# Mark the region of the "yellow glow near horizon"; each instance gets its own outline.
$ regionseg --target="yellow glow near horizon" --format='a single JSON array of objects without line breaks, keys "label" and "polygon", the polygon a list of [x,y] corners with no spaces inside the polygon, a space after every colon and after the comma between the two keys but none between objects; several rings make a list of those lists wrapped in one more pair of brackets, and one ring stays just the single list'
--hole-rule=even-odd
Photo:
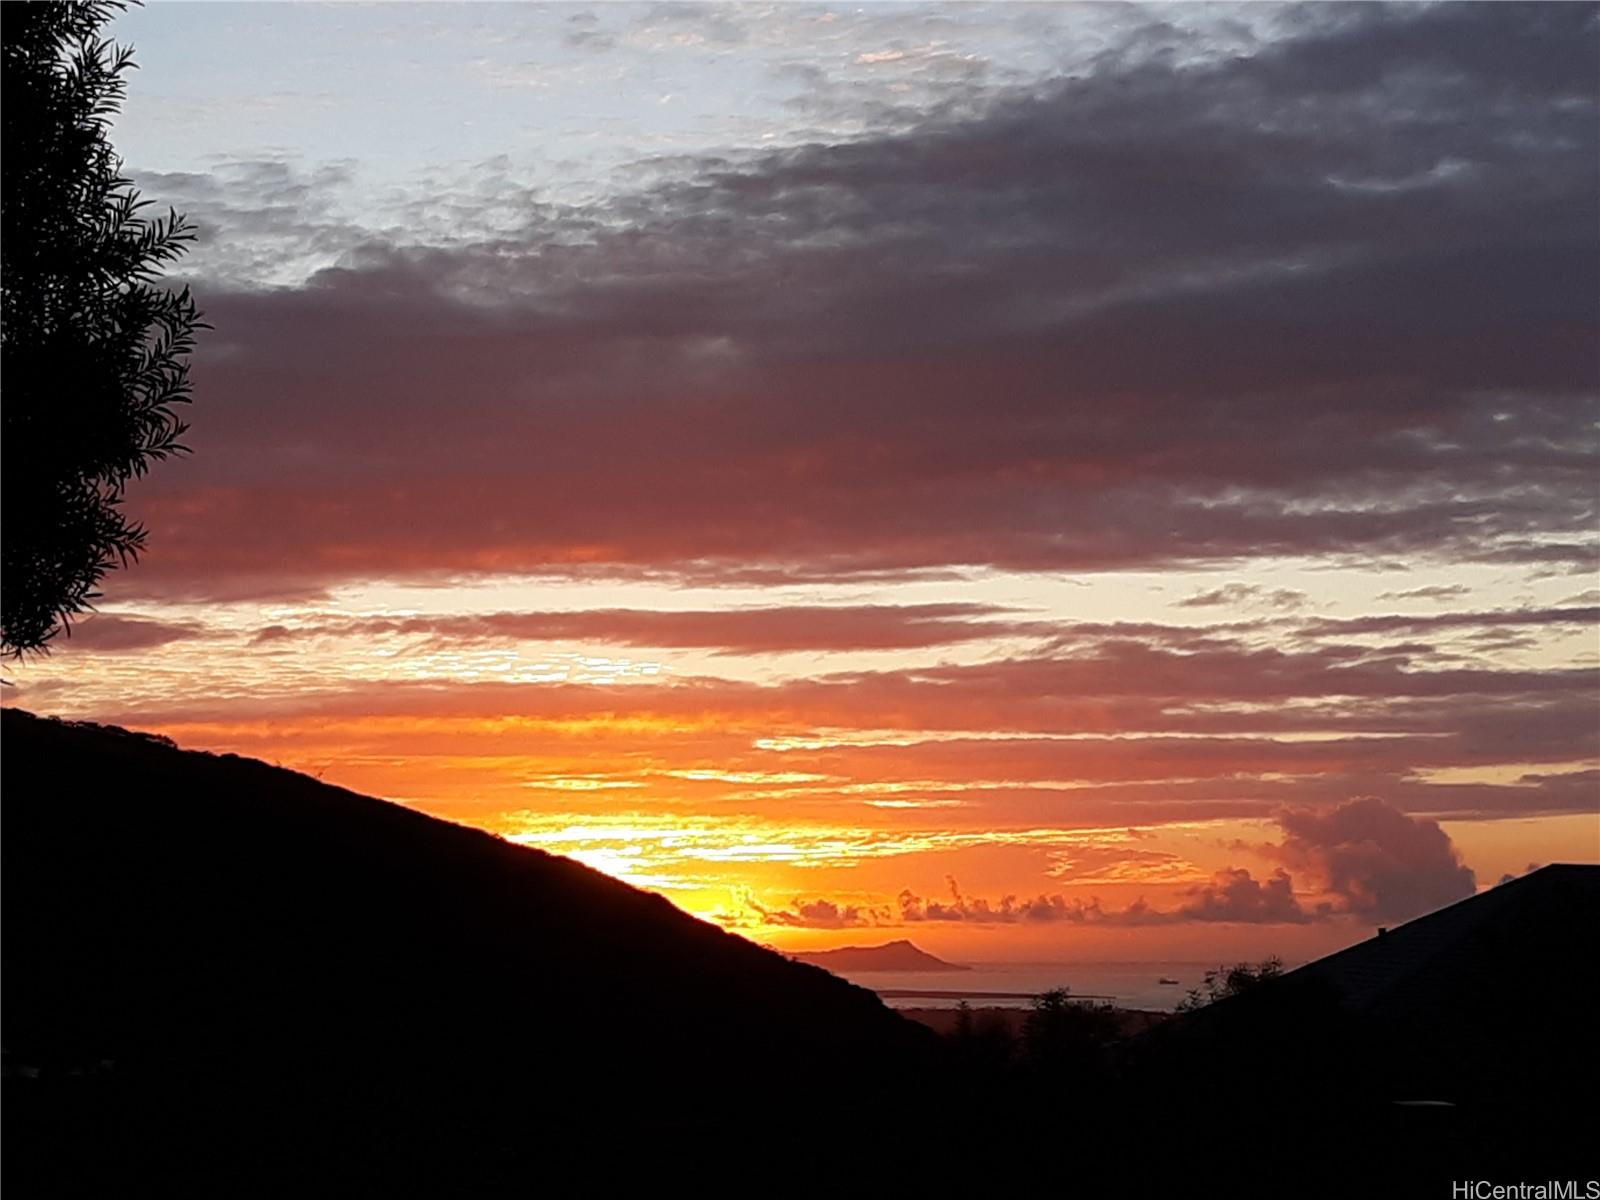
[{"label": "yellow glow near horizon", "polygon": [[[953,887],[986,901],[1046,895],[1171,907],[1221,869],[1237,865],[1266,880],[1280,864],[1257,849],[1282,837],[1271,814],[1303,793],[1330,804],[1324,781],[1345,771],[1368,787],[1428,795],[1482,885],[1539,860],[1600,858],[1593,824],[1571,813],[1504,823],[1465,820],[1443,800],[1476,788],[1502,789],[1500,803],[1525,804],[1531,775],[1569,776],[1566,804],[1587,762],[1493,762],[1461,751],[1451,727],[1410,720],[1371,729],[1364,717],[1384,700],[1324,694],[1312,648],[1285,640],[1280,613],[1185,607],[1183,598],[1219,582],[1217,575],[1129,574],[1071,580],[977,572],[959,578],[856,587],[673,588],[645,582],[598,585],[506,580],[441,589],[370,584],[311,605],[207,605],[203,630],[172,643],[102,654],[70,645],[48,660],[23,666],[9,704],[149,728],[192,748],[248,754],[574,858],[746,934],[799,945],[857,941],[881,926],[793,929],[762,923],[755,903],[774,913],[819,900],[891,912],[901,891],[937,898]],[[1162,628],[1238,627],[1238,660],[1311,671],[1308,693],[1278,688],[1213,695],[1208,678],[1184,676],[1188,656],[1155,640],[1156,673],[1144,680],[1137,655],[1116,667],[1101,698],[1076,648],[1052,658],[1037,638],[999,638],[897,650],[724,654],[717,647],[665,648],[340,632],[340,623],[591,608],[711,613],[741,606],[954,603],[1015,605],[1029,620],[1155,622]],[[1182,943],[1308,945],[1336,934],[1307,927],[1102,929],[949,923],[914,931],[949,947],[1010,947],[1013,953]],[[1377,598],[1396,584],[1386,572],[1329,576],[1300,566],[1255,575],[1262,584],[1314,591],[1320,616],[1392,610]],[[1579,662],[1570,633],[1539,628],[1518,643],[1482,649],[1449,631],[1451,660],[1497,670]],[[1580,599],[1560,580],[1519,581],[1515,594],[1481,571],[1472,581],[1483,609]],[[175,606],[138,613],[147,621],[197,622],[194,607]],[[1041,656],[1051,671],[1006,676],[1008,665]],[[1295,895],[1313,904],[1316,881],[1300,873]],[[875,673],[906,673],[895,687],[874,690]],[[1408,588],[1440,581],[1419,573]]]}]

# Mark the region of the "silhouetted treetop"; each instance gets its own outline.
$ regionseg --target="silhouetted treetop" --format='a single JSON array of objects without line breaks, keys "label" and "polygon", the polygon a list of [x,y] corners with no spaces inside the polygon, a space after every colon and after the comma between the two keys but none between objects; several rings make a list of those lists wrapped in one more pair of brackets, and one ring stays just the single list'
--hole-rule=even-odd
[{"label": "silhouetted treetop", "polygon": [[96,586],[107,571],[137,556],[146,534],[119,509],[125,485],[155,461],[179,450],[184,427],[173,407],[189,401],[188,359],[197,329],[206,328],[187,289],[173,290],[155,284],[162,269],[185,251],[194,231],[182,216],[148,217],[108,139],[110,121],[120,108],[132,53],[99,36],[100,27],[125,6],[117,0],[7,5],[0,12],[0,120],[3,124],[4,160],[0,167],[0,364],[5,389],[0,469],[4,522],[0,649],[7,657],[40,650],[97,597]]},{"label": "silhouetted treetop", "polygon": [[1218,1001],[1244,994],[1281,977],[1283,973],[1283,961],[1275,955],[1255,964],[1244,962],[1228,967],[1221,966],[1205,971],[1203,987],[1191,989],[1176,1009],[1180,1012],[1196,1011]]}]

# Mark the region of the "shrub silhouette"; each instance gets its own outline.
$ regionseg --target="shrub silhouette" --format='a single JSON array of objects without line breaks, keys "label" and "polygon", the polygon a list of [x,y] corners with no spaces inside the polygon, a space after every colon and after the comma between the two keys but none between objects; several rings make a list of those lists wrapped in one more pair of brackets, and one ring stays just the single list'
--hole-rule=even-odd
[{"label": "shrub silhouette", "polygon": [[146,532],[119,509],[125,485],[153,462],[183,449],[174,406],[189,401],[188,356],[202,321],[187,288],[174,291],[153,283],[161,268],[183,253],[195,234],[182,215],[149,218],[108,140],[109,121],[120,107],[132,53],[97,35],[101,26],[124,5],[114,0],[6,5],[0,20],[0,110],[6,159],[0,180],[0,366],[6,384],[0,474],[5,521],[0,606],[0,652],[10,657],[41,650],[98,596],[96,586],[108,570],[137,556]]},{"label": "shrub silhouette", "polygon": [[1193,1012],[1221,1000],[1244,994],[1264,984],[1279,978],[1283,973],[1283,961],[1275,955],[1254,964],[1245,962],[1228,967],[1221,966],[1207,970],[1201,987],[1189,990],[1185,998],[1177,1007],[1178,1012]]},{"label": "shrub silhouette", "polygon": [[956,1067],[969,1079],[997,1083],[1013,1067],[1017,1047],[1015,1038],[1004,1016],[993,1009],[975,1010],[963,999],[958,1005],[955,1022],[950,1037]]},{"label": "shrub silhouette", "polygon": [[1073,1001],[1067,988],[1057,988],[1034,997],[1023,1027],[1023,1043],[1025,1062],[1031,1069],[1047,1077],[1062,1079],[1078,1085],[1100,1079],[1108,1073],[1107,1048],[1121,1036],[1116,1015],[1110,1004]]}]

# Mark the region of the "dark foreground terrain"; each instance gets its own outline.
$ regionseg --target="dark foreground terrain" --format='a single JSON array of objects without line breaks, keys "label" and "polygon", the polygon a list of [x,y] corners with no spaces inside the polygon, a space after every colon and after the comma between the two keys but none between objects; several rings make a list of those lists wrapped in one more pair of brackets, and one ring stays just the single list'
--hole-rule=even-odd
[{"label": "dark foreground terrain", "polygon": [[411,1183],[425,1169],[486,1183],[533,1157],[556,1156],[569,1165],[579,1137],[604,1132],[610,1172],[630,1166],[630,1130],[668,1141],[674,1129],[720,1137],[849,1079],[865,1101],[916,1073],[935,1036],[890,1012],[873,993],[695,920],[668,903],[573,862],[243,758],[182,752],[159,740],[108,728],[67,725],[10,709],[3,714],[5,1165],[8,1185],[102,1181],[118,1196],[133,1176],[212,1182],[221,1196],[257,1173],[328,1182],[330,1173]]},{"label": "dark foreground terrain", "polygon": [[1075,1004],[1042,1009],[1017,1030],[982,1023],[946,1038],[891,1012],[870,992],[690,918],[666,902],[574,863],[247,759],[183,752],[156,738],[3,713],[4,1182],[7,1199],[40,1195],[532,1195],[699,1194],[1139,1194],[1170,1186],[1198,1195],[1450,1195],[1451,1180],[1543,1180],[1600,1177],[1590,1135],[1597,1111],[1600,867],[1546,868],[1247,993],[1140,1034]]}]

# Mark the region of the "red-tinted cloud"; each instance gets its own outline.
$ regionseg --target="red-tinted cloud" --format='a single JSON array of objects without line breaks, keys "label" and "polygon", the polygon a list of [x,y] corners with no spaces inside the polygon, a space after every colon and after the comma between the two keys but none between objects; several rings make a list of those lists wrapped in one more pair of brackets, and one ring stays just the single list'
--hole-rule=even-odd
[{"label": "red-tinted cloud", "polygon": [[[550,771],[623,776],[641,786],[672,770],[712,770],[701,782],[676,781],[671,789],[846,810],[870,799],[960,801],[949,821],[1048,820],[1067,807],[1081,820],[1144,821],[1179,816],[1264,815],[1287,805],[1332,804],[1353,795],[1380,794],[1407,812],[1589,811],[1593,792],[1581,769],[1600,755],[1592,702],[1600,677],[1592,668],[1465,666],[1457,655],[1422,644],[1375,645],[1282,638],[1285,627],[1252,623],[1194,629],[1147,625],[1072,626],[1030,656],[969,664],[840,673],[768,683],[686,677],[616,685],[405,680],[256,690],[209,686],[119,709],[119,692],[97,704],[96,716],[280,758],[285,751],[370,761],[419,756],[544,759]],[[803,640],[811,610],[760,609],[727,616],[602,612],[360,622],[359,631],[418,640],[558,631],[703,641],[768,650]],[[959,615],[944,606],[846,608],[815,624],[815,649],[963,635],[974,625],[1009,625],[1003,615]],[[1465,773],[1507,763],[1574,764],[1505,783]],[[760,778],[799,772],[816,779],[780,785],[722,781],[717,772]],[[264,640],[252,651],[292,669],[299,649]],[[1482,615],[1489,628],[1508,620],[1544,621],[1548,609]],[[852,738],[850,730],[897,730],[893,738]],[[25,680],[21,702],[37,703]]]}]

